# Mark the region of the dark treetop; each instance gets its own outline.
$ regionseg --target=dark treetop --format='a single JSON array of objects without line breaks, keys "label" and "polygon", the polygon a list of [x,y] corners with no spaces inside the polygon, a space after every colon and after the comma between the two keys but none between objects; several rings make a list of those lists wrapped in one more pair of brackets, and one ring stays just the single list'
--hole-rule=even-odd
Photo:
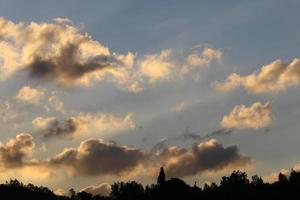
[{"label": "dark treetop", "polygon": [[145,187],[141,184],[134,181],[128,182],[120,182],[114,183],[111,187],[111,192],[108,197],[100,196],[101,195],[95,196],[86,192],[77,192],[72,189],[69,190],[69,194],[65,196],[57,196],[52,191],[45,187],[38,187],[31,184],[26,185],[16,180],[12,180],[0,185],[0,199],[3,200],[59,200],[157,200],[161,199],[172,200],[181,200],[222,199],[275,199],[297,199],[300,195],[300,173],[293,170],[291,172],[288,176],[281,173],[278,176],[278,180],[272,184],[264,183],[263,179],[255,174],[250,181],[245,172],[237,171],[233,171],[231,175],[222,177],[219,185],[213,183],[209,185],[205,184],[203,188],[188,185],[183,181],[177,178],[172,178],[168,180],[165,180],[165,174],[162,167],[157,180],[157,184],[147,185]]}]

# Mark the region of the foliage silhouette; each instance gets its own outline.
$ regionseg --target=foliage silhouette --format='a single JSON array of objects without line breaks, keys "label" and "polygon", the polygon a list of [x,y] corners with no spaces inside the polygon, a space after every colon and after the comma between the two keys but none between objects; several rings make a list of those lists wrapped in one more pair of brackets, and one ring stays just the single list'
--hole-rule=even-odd
[{"label": "foliage silhouette", "polygon": [[74,189],[70,189],[68,196],[59,196],[46,187],[38,187],[31,184],[26,185],[16,180],[10,180],[10,181],[0,185],[0,199],[19,200],[23,199],[38,200],[143,200],[166,199],[178,200],[187,199],[222,199],[226,200],[237,199],[283,199],[294,198],[299,195],[300,181],[300,172],[292,170],[289,176],[281,173],[278,176],[278,180],[271,184],[269,183],[264,183],[263,179],[257,175],[252,176],[251,182],[248,178],[246,172],[237,171],[233,171],[231,175],[222,177],[219,186],[215,183],[205,184],[203,188],[200,188],[195,185],[194,186],[190,186],[183,181],[177,178],[172,178],[165,181],[163,168],[160,173],[157,184],[147,185],[145,187],[141,184],[134,181],[126,182],[120,182],[114,183],[111,187],[111,194],[107,197],[96,195],[96,196],[83,191],[77,193]]},{"label": "foliage silhouette", "polygon": [[157,179],[157,185],[161,185],[165,183],[165,175],[163,167],[161,167],[159,175]]}]

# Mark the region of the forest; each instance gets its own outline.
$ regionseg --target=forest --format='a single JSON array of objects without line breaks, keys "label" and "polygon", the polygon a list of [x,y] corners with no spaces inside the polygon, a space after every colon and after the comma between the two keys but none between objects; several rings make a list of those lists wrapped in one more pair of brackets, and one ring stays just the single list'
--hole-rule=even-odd
[{"label": "forest", "polygon": [[265,183],[262,178],[257,175],[252,176],[250,181],[246,173],[238,170],[233,172],[228,176],[223,176],[221,179],[219,184],[214,183],[206,184],[202,187],[198,187],[196,184],[192,186],[188,185],[182,180],[177,178],[173,178],[166,180],[163,168],[161,168],[156,184],[146,185],[145,187],[141,184],[135,181],[123,182],[117,182],[111,185],[111,191],[109,196],[93,195],[84,191],[77,192],[71,188],[66,196],[59,196],[46,187],[39,186],[39,187],[32,184],[24,184],[16,180],[12,180],[0,185],[0,199],[7,199],[11,200],[15,199],[38,200],[143,200],[166,199],[173,199],[177,200],[184,199],[243,199],[285,199],[289,197],[294,197],[299,194],[300,182],[300,172],[293,170],[288,175],[281,173],[278,174],[278,180],[273,183]]}]

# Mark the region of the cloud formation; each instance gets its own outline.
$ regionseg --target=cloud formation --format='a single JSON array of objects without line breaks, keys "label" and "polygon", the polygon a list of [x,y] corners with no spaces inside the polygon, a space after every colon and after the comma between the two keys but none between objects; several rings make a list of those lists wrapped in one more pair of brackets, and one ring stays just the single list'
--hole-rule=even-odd
[{"label": "cloud formation", "polygon": [[110,74],[115,78],[120,78],[114,74],[121,73],[131,66],[134,55],[131,52],[126,55],[119,55],[111,53],[109,49],[93,39],[86,33],[81,30],[68,20],[56,20],[52,23],[20,22],[15,23],[4,18],[0,18],[0,61],[0,74],[2,80],[23,69],[29,72],[31,78],[54,81],[66,87],[70,87],[76,85],[88,85],[93,80],[102,80],[106,74]]},{"label": "cloud formation", "polygon": [[0,143],[0,164],[1,168],[7,169],[14,168],[22,167],[25,163],[25,158],[29,156],[34,148],[35,144],[34,145],[33,139],[31,135],[27,133],[20,133],[14,139],[10,139],[7,143],[3,144]]},{"label": "cloud formation", "polygon": [[170,49],[165,49],[158,53],[145,55],[137,59],[135,54],[129,52],[126,54],[118,54],[110,51],[110,49],[94,39],[87,33],[67,19],[56,19],[52,22],[13,22],[0,16],[0,80],[4,80],[19,71],[23,71],[27,72],[30,78],[45,81],[53,81],[64,87],[72,87],[78,85],[89,86],[92,82],[105,80],[115,83],[119,88],[136,93],[142,91],[147,84],[152,84],[158,81],[169,80],[173,77],[182,77],[183,74],[187,74],[198,67],[207,66],[214,62],[220,63],[223,55],[221,50],[208,47],[202,48],[202,50],[194,49],[186,55],[180,53],[176,53]]},{"label": "cloud formation", "polygon": [[244,106],[246,105],[241,105],[235,106],[231,112],[226,116],[224,116],[221,122],[221,126],[224,128],[230,128],[228,129],[237,128],[253,128],[255,129],[266,128],[270,126],[272,122],[271,111],[271,106],[270,102],[266,102],[265,104],[261,104],[260,102],[255,102],[249,107]]},{"label": "cloud formation", "polygon": [[49,97],[48,101],[51,107],[56,111],[60,112],[65,113],[64,108],[64,104],[60,99],[55,93],[51,93],[53,94]]},{"label": "cloud formation", "polygon": [[88,133],[95,132],[98,134],[107,134],[125,130],[132,129],[136,126],[132,117],[134,113],[129,113],[123,117],[116,116],[112,114],[96,113],[79,113],[77,116],[71,117],[61,120],[54,117],[50,117],[46,118],[39,117],[33,120],[32,123],[38,133],[42,135],[46,138],[59,137],[65,137],[71,139],[84,133]]},{"label": "cloud formation", "polygon": [[35,104],[35,105],[39,104],[41,99],[44,95],[45,93],[45,89],[41,88],[35,88],[28,86],[23,86],[25,87],[21,88],[15,98],[16,100],[30,104]]},{"label": "cloud formation", "polygon": [[159,80],[169,79],[172,74],[172,69],[174,66],[171,59],[172,53],[173,52],[169,49],[164,49],[166,50],[162,50],[160,54],[146,55],[145,56],[140,62],[140,71],[141,75],[147,77],[151,83],[153,83]]},{"label": "cloud formation", "polygon": [[[209,172],[213,172],[241,167],[246,167],[252,164],[252,160],[248,157],[240,153],[236,145],[225,147],[214,139],[210,139],[203,142],[195,143],[191,149],[183,148],[175,146],[169,147],[165,147],[165,140],[161,140],[148,154],[140,149],[129,147],[113,142],[107,142],[101,139],[89,139],[81,142],[79,146],[74,148],[66,148],[60,153],[44,160],[36,159],[27,159],[34,149],[34,143],[30,134],[19,134],[15,139],[11,139],[5,144],[0,144],[0,154],[1,168],[5,173],[9,173],[11,169],[16,169],[19,173],[23,173],[34,170],[36,174],[39,174],[45,178],[50,176],[67,174],[73,176],[99,176],[104,175],[123,176],[130,175],[134,170],[138,169],[142,172],[156,171],[160,166],[164,166],[168,175],[175,177],[181,177],[195,175],[199,173]],[[109,188],[103,185],[93,186],[84,189],[96,193],[107,191]]]},{"label": "cloud formation", "polygon": [[189,131],[188,128],[183,132],[181,139],[189,140],[187,139],[196,140],[203,140],[215,137],[229,135],[235,130],[231,128],[220,128],[204,135],[205,136],[200,135],[200,133],[194,132]]},{"label": "cloud formation", "polygon": [[77,131],[81,131],[79,130],[82,129],[82,125],[80,121],[75,118],[71,118],[61,121],[60,122],[57,118],[53,117],[46,118],[38,117],[32,121],[32,123],[37,130],[38,133],[42,135],[46,138],[57,137],[65,137],[72,138]]},{"label": "cloud formation", "polygon": [[21,120],[21,114],[17,112],[14,106],[10,100],[6,100],[4,101],[0,101],[0,116],[1,114],[0,122],[7,123],[9,123]]},{"label": "cloud formation", "polygon": [[217,49],[209,47],[204,47],[200,52],[198,48],[192,50],[187,56],[185,60],[185,63],[181,69],[181,73],[186,74],[190,72],[195,69],[209,66],[212,63],[221,63],[223,55],[223,52],[219,49]]},{"label": "cloud formation", "polygon": [[262,66],[260,71],[244,76],[234,73],[229,76],[224,82],[217,81],[212,84],[215,89],[222,91],[229,91],[233,90],[238,87],[242,87],[249,93],[259,94],[264,93],[275,93],[280,91],[285,90],[290,87],[300,85],[300,58],[296,58],[288,63],[281,60],[276,60],[271,63],[267,65]]},{"label": "cloud formation", "polygon": [[164,166],[167,174],[172,177],[181,177],[190,176],[207,171],[216,171],[225,169],[230,168],[244,167],[249,165],[253,162],[250,158],[239,153],[239,149],[234,145],[226,147],[219,143],[214,139],[209,139],[209,140],[196,144],[195,143],[191,149],[181,148],[174,146],[164,149],[160,151],[156,152],[156,156],[161,159],[161,165]]},{"label": "cloud formation", "polygon": [[75,174],[86,175],[119,175],[128,173],[133,170],[137,167],[142,164],[147,157],[141,150],[124,146],[119,145],[115,143],[109,143],[104,141],[100,139],[91,139],[81,142],[78,148],[72,148],[64,149],[64,151],[50,159],[49,164],[54,167],[63,166],[70,170]]}]

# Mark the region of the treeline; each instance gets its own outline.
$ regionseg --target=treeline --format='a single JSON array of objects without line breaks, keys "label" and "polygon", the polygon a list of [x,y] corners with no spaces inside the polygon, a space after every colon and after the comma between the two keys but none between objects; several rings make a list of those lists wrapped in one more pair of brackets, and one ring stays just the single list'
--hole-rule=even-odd
[{"label": "treeline", "polygon": [[157,184],[148,185],[145,187],[141,184],[134,181],[130,182],[120,182],[114,183],[111,187],[111,192],[109,197],[99,196],[101,195],[95,196],[86,192],[75,192],[72,188],[67,196],[56,196],[53,191],[45,187],[38,187],[31,184],[26,185],[16,180],[12,180],[0,185],[0,199],[7,200],[75,200],[147,200],[170,199],[174,200],[213,199],[280,199],[278,198],[286,199],[290,197],[296,200],[300,193],[300,173],[292,170],[289,176],[279,173],[277,181],[271,184],[269,183],[264,183],[263,179],[255,174],[250,181],[245,172],[237,171],[233,171],[231,175],[222,177],[219,185],[213,183],[209,185],[205,184],[203,188],[188,185],[183,181],[177,178],[173,178],[165,181],[163,172],[160,173]]}]

